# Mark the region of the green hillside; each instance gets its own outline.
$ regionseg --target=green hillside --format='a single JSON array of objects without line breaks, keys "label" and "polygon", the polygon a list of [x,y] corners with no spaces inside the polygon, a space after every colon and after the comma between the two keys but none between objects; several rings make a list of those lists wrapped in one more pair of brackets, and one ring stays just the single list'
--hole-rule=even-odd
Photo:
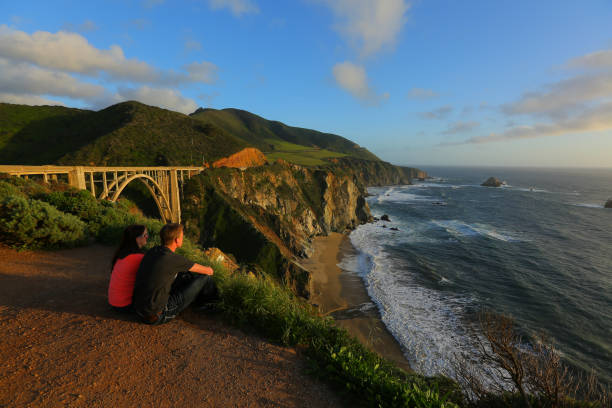
[{"label": "green hillside", "polygon": [[346,155],[367,160],[379,160],[375,155],[351,141],[340,136],[328,133],[324,133],[309,129],[288,126],[278,121],[271,121],[243,110],[233,109],[226,109],[220,110],[200,108],[190,116],[205,123],[215,125],[242,139],[263,151],[270,159],[283,158],[291,162],[306,161],[299,164],[322,164],[321,159],[332,157],[342,157]]},{"label": "green hillside", "polygon": [[0,104],[0,164],[44,164],[149,165],[202,165],[202,160],[210,161],[230,155],[249,145],[212,124],[206,124],[182,114],[131,101],[113,105],[98,112],[49,106],[31,106]]},{"label": "green hillside", "polygon": [[203,161],[210,162],[230,155],[246,147],[252,146],[262,150],[270,161],[281,159],[307,166],[320,166],[330,164],[326,159],[348,157],[372,161],[380,161],[375,155],[347,139],[336,135],[286,125],[280,122],[270,121],[248,112],[235,109],[199,109],[190,116],[179,113],[131,101],[117,104],[99,111],[82,110],[57,106],[31,106],[0,103],[0,164],[13,164],[152,165],[201,165]]}]

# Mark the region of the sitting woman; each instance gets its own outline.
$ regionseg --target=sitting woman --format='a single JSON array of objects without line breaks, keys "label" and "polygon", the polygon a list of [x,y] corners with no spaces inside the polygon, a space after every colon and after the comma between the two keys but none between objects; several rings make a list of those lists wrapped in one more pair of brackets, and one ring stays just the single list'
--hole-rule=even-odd
[{"label": "sitting woman", "polygon": [[146,245],[148,237],[148,233],[145,225],[130,225],[124,231],[121,243],[114,256],[112,262],[112,269],[108,293],[108,300],[113,309],[117,311],[124,312],[132,311],[132,299],[136,275],[144,254],[141,248]]}]

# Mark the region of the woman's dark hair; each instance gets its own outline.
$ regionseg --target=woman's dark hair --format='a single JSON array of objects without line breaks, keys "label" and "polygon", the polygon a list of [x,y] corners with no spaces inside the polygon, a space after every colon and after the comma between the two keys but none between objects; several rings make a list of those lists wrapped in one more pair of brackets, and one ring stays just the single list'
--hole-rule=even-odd
[{"label": "woman's dark hair", "polygon": [[133,253],[142,253],[143,251],[139,248],[137,243],[136,238],[140,236],[145,232],[146,228],[144,225],[130,225],[124,230],[123,235],[121,242],[112,259],[111,268],[113,268],[117,260],[124,258],[129,255]]}]

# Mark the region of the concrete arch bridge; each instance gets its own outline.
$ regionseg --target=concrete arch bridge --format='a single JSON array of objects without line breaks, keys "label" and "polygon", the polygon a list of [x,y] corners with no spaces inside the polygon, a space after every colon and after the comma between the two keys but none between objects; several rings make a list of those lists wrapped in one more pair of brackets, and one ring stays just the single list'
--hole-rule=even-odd
[{"label": "concrete arch bridge", "polygon": [[151,193],[158,207],[163,222],[181,222],[180,199],[184,182],[193,176],[202,172],[205,167],[138,167],[116,166],[112,167],[82,166],[53,166],[49,165],[41,166],[0,165],[0,172],[27,178],[33,177],[40,178],[45,182],[54,181],[64,181],[76,188],[90,191],[93,196],[101,200],[105,199],[115,202],[119,197],[124,189],[133,181],[137,180],[143,183]]}]

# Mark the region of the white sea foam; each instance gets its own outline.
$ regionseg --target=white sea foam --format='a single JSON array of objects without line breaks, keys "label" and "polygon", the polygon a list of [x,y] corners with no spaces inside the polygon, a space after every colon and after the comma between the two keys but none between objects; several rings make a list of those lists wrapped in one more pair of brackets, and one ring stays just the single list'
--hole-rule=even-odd
[{"label": "white sea foam", "polygon": [[381,192],[376,195],[376,201],[379,203],[387,202],[400,203],[408,203],[416,201],[437,201],[432,197],[409,193],[409,189],[405,187],[393,187]]},{"label": "white sea foam", "polygon": [[592,208],[604,208],[604,205],[600,204],[584,203],[573,203],[572,205],[581,207]]},{"label": "white sea foam", "polygon": [[[410,271],[410,266],[405,260],[394,258],[384,250],[379,228],[372,224],[366,224],[357,228],[350,236],[352,243],[359,252],[354,257],[345,257],[339,267],[358,274],[363,278],[370,296],[377,306],[385,325],[402,346],[412,367],[423,374],[430,375],[441,373],[453,376],[453,371],[451,362],[456,354],[462,351],[471,350],[474,346],[472,341],[462,328],[461,319],[466,305],[470,300],[456,296],[448,296],[436,291],[419,286]],[[449,284],[452,282],[442,277],[440,283]]]},{"label": "white sea foam", "polygon": [[504,231],[500,232],[493,227],[485,224],[478,224],[471,225],[459,220],[432,220],[431,223],[446,230],[450,234],[456,237],[483,236],[502,241],[509,242],[517,242],[522,240],[510,233]]}]

